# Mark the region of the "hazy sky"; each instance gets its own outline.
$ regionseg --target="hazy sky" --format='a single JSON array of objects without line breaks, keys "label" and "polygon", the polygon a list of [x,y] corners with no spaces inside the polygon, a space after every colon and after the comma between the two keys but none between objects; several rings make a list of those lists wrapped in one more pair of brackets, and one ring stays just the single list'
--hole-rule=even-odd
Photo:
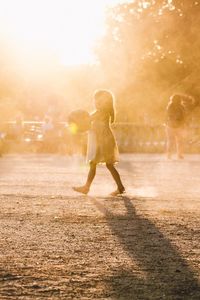
[{"label": "hazy sky", "polygon": [[113,5],[122,2],[128,2],[121,0],[69,0],[0,0],[0,35],[12,44],[13,50],[24,64],[29,61],[32,56],[41,53],[49,52],[54,53],[58,60],[62,64],[71,65],[75,64],[90,63],[94,62],[94,58],[92,53],[92,49],[96,40],[102,36],[105,30],[105,9],[107,5]]}]

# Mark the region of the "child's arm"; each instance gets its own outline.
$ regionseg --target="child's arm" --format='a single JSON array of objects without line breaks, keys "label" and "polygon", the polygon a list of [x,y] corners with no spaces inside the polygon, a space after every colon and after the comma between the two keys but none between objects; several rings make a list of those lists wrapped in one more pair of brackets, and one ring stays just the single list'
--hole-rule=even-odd
[{"label": "child's arm", "polygon": [[112,125],[115,121],[115,112],[113,108],[110,112],[110,121]]},{"label": "child's arm", "polygon": [[90,121],[92,122],[95,118],[97,114],[97,111],[95,111],[91,113],[90,116]]}]

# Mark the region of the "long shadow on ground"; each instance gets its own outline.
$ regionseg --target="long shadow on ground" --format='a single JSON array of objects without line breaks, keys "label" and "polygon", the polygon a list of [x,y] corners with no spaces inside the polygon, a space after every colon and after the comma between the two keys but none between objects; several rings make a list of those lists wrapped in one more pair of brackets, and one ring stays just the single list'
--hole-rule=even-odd
[{"label": "long shadow on ground", "polygon": [[[113,270],[113,275],[104,279],[107,290],[107,294],[116,299],[168,299],[172,300],[177,299],[187,299],[189,300],[200,299],[200,291],[198,283],[193,272],[181,255],[176,247],[172,244],[170,240],[163,235],[153,222],[137,214],[131,199],[123,197],[124,204],[126,211],[125,215],[116,215],[107,209],[97,200],[93,198],[93,202],[100,211],[103,212],[113,235],[117,236],[123,249],[133,262],[138,266],[136,271],[132,268],[121,268]],[[146,276],[140,276],[142,271]],[[141,272],[137,271],[139,267]]]}]

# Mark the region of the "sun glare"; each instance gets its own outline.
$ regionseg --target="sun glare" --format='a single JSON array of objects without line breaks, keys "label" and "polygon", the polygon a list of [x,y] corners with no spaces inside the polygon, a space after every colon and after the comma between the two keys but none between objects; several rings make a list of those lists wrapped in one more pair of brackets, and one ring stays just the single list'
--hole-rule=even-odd
[{"label": "sun glare", "polygon": [[95,63],[95,58],[93,53],[93,49],[96,41],[102,36],[105,30],[105,9],[108,5],[112,5],[121,2],[120,0],[48,0],[0,0],[0,34],[4,34],[12,43],[13,51],[16,50],[18,57],[24,64],[33,57],[40,52],[44,55],[44,51],[48,57],[48,52],[54,55],[60,64],[69,65],[90,64]]}]

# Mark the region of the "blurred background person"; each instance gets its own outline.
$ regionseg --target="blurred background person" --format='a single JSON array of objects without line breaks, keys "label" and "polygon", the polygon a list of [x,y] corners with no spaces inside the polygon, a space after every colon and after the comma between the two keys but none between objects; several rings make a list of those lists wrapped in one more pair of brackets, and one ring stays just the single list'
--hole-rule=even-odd
[{"label": "blurred background person", "polygon": [[47,116],[45,116],[43,126],[42,124],[42,129],[44,140],[44,151],[49,153],[52,152],[52,148],[54,144],[55,146],[54,135],[54,130],[55,130],[53,122],[51,117]]},{"label": "blurred background person", "polygon": [[24,131],[24,124],[22,115],[17,115],[16,120],[15,118],[14,129],[14,135],[15,141],[19,143],[20,142],[21,142],[23,137]]},{"label": "blurred background person", "polygon": [[166,111],[166,136],[167,142],[166,140],[167,159],[171,159],[174,148],[175,148],[178,160],[179,159],[184,159],[184,139],[185,129],[187,121],[186,109],[183,103],[183,96],[179,94],[175,94],[170,97],[170,98]]}]

